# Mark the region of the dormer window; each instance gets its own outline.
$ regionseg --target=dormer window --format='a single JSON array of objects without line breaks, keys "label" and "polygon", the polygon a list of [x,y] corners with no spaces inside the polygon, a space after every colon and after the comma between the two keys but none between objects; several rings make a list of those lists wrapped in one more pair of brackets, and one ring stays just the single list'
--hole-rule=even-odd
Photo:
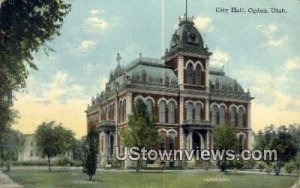
[{"label": "dormer window", "polygon": [[147,74],[145,70],[142,71],[141,80],[142,82],[146,82],[147,80]]},{"label": "dormer window", "polygon": [[220,89],[220,85],[218,77],[216,80],[215,87],[216,89]]},{"label": "dormer window", "polygon": [[164,80],[164,84],[167,85],[169,85],[170,81],[169,76],[168,74],[165,74]]},{"label": "dormer window", "polygon": [[197,43],[197,35],[194,33],[192,32],[188,34],[188,40],[186,41],[193,43]]},{"label": "dormer window", "polygon": [[177,45],[179,41],[179,37],[176,33],[176,30],[175,33],[173,35],[171,42],[171,47],[173,47]]}]

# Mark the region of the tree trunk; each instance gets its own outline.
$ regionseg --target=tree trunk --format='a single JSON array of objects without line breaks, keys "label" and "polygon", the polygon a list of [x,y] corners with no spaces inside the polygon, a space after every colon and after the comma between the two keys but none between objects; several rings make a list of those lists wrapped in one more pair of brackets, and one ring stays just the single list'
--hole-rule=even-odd
[{"label": "tree trunk", "polygon": [[278,176],[280,174],[281,166],[281,162],[280,161],[276,161],[274,165],[274,171],[276,176]]},{"label": "tree trunk", "polygon": [[6,167],[7,171],[10,171],[10,165],[8,161],[6,164]]},{"label": "tree trunk", "polygon": [[140,159],[138,159],[137,162],[136,168],[136,172],[139,172],[140,168]]},{"label": "tree trunk", "polygon": [[92,175],[89,175],[89,181],[92,181]]},{"label": "tree trunk", "polygon": [[49,172],[51,172],[51,164],[50,157],[48,157],[48,162]]}]

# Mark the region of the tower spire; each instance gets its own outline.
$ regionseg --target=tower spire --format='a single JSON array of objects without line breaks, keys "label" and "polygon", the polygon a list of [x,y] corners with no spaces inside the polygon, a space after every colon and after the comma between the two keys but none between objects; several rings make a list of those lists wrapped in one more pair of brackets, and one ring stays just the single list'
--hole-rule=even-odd
[{"label": "tower spire", "polygon": [[186,8],[185,15],[187,21],[188,13],[188,9],[187,0],[186,1]]},{"label": "tower spire", "polygon": [[119,53],[117,53],[117,55],[116,59],[118,63],[119,66],[120,64],[121,57]]}]

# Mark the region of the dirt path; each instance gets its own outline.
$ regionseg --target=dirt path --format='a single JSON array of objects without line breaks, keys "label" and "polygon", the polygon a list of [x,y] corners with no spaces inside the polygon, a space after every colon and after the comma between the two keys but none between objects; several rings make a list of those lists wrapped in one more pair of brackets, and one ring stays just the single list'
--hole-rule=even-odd
[{"label": "dirt path", "polygon": [[24,187],[16,183],[5,174],[1,171],[0,172],[0,188],[22,188]]}]

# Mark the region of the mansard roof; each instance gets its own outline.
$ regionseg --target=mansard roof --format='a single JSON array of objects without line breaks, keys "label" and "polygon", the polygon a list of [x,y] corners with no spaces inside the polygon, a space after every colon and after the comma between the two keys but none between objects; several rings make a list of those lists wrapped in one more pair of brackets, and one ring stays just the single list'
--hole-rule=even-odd
[{"label": "mansard roof", "polygon": [[209,85],[211,90],[229,91],[231,91],[243,93],[244,91],[242,87],[236,80],[231,78],[231,77],[226,76],[224,72],[224,74],[218,74],[211,72],[210,73]]},{"label": "mansard roof", "polygon": [[[171,67],[167,65],[165,65],[163,60],[154,58],[140,57],[130,63],[124,67],[118,65],[115,70],[111,72],[110,78],[106,85],[105,91],[102,91],[100,95],[97,93],[97,97],[92,99],[92,104],[98,103],[104,100],[109,96],[114,94],[119,91],[128,87],[143,86],[151,87],[172,88],[178,88],[178,82],[177,77]],[[240,84],[235,80],[225,74],[224,68],[220,67],[216,67],[210,66],[209,71],[209,84],[211,92],[218,91],[216,92],[239,93],[243,94],[244,90]]]}]

